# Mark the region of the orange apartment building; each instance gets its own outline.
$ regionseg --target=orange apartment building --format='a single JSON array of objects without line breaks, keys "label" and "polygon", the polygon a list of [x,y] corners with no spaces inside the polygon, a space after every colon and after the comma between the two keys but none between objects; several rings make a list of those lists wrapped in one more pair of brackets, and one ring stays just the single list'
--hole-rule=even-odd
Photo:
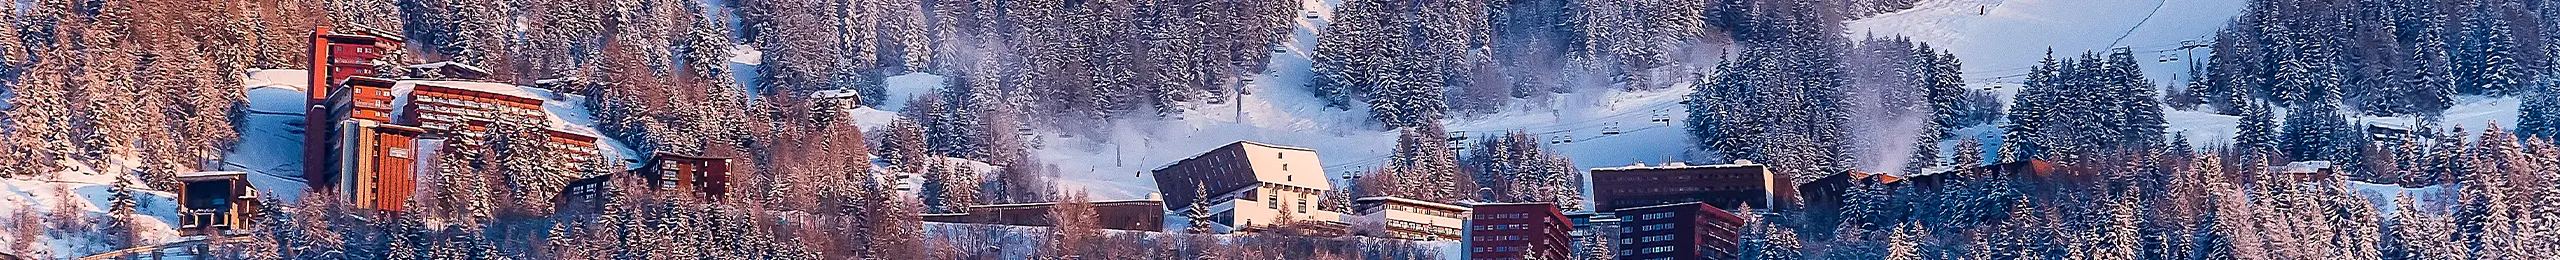
[{"label": "orange apartment building", "polygon": [[395,81],[375,77],[382,58],[400,46],[402,39],[390,33],[361,28],[338,34],[326,26],[315,29],[307,93],[305,120],[304,177],[318,189],[334,191],[360,209],[400,211],[414,185],[417,157],[416,140],[423,132],[417,128],[390,124],[393,111]]}]

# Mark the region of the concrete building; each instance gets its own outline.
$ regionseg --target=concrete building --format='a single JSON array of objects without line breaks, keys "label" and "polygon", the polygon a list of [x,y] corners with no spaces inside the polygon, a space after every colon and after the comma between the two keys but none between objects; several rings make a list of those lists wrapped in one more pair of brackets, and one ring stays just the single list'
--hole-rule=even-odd
[{"label": "concrete building", "polygon": [[[1057,203],[1053,202],[972,206],[963,213],[935,214],[923,214],[923,220],[931,222],[992,224],[1030,226],[1055,226],[1055,221],[1051,213]],[[1100,228],[1107,229],[1137,231],[1162,231],[1164,217],[1162,213],[1163,201],[1158,194],[1150,194],[1147,199],[1103,201],[1091,202],[1097,214]]]},{"label": "concrete building", "polygon": [[1394,197],[1370,197],[1353,200],[1353,217],[1347,221],[1353,224],[1356,233],[1374,237],[1416,240],[1437,240],[1452,241],[1462,239],[1466,221],[1471,211],[1470,207]]},{"label": "concrete building", "polygon": [[1739,231],[1743,223],[1740,217],[1711,205],[1695,202],[1681,203],[1618,209],[1615,214],[1621,217],[1624,225],[1619,235],[1618,259],[1669,260],[1739,259]]},{"label": "concrete building", "polygon": [[[1619,221],[1616,216],[1608,212],[1572,212],[1564,214],[1572,223],[1572,229],[1569,233],[1573,238],[1570,246],[1579,252],[1590,246],[1584,243],[1590,242],[1592,237],[1597,237],[1601,243],[1602,250],[1608,252],[1615,252],[1618,248],[1617,239],[1620,229]],[[1578,259],[1587,259],[1590,255],[1582,254],[1572,254]]]},{"label": "concrete building", "polygon": [[[369,77],[377,74],[377,68],[385,64],[381,59],[399,49],[403,39],[396,34],[363,28],[339,31],[324,26],[315,28],[311,40],[308,80],[303,87],[307,95],[304,114],[303,176],[319,190],[342,190],[340,176],[347,175],[344,161],[366,160],[368,158],[345,158],[347,148],[362,149],[377,147],[411,149],[397,143],[382,143],[359,145],[346,145],[341,142],[373,137],[341,133],[348,120],[371,120],[375,122],[387,122],[389,80]],[[409,173],[374,172],[369,174],[389,175]],[[362,208],[368,203],[356,203]]]},{"label": "concrete building", "polygon": [[1312,149],[1239,141],[1151,170],[1160,191],[1165,191],[1165,204],[1167,212],[1182,212],[1197,204],[1213,214],[1212,223],[1192,223],[1214,225],[1213,229],[1221,232],[1252,231],[1272,226],[1284,218],[1299,221],[1316,221],[1340,224],[1341,214],[1318,207],[1325,195],[1333,186],[1325,174],[1316,152]]},{"label": "concrete building", "polygon": [[[1787,206],[1795,205],[1796,191],[1790,177],[1777,175],[1763,165],[1743,161],[1735,164],[1715,165],[1690,165],[1674,162],[1659,166],[1634,165],[1621,167],[1594,168],[1590,171],[1596,211],[1607,212],[1624,208],[1690,202],[1701,202],[1733,210],[1746,203],[1757,209],[1772,209],[1772,205]],[[1786,211],[1784,207],[1774,208]]]},{"label": "concrete building", "polygon": [[1539,259],[1568,259],[1577,248],[1573,246],[1573,222],[1553,203],[1480,203],[1472,205],[1476,212],[1466,226],[1468,231],[1465,241],[1468,259],[1485,260],[1517,260],[1534,258]]},{"label": "concrete building", "polygon": [[251,186],[244,172],[200,172],[180,175],[176,177],[181,184],[177,189],[178,230],[183,236],[220,235],[237,228],[245,227],[254,220],[260,201],[255,188]]}]

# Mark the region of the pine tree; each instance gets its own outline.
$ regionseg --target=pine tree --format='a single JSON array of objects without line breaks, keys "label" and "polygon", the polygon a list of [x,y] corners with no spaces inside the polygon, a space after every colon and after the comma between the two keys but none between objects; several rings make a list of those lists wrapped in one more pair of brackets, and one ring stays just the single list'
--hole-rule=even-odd
[{"label": "pine tree", "polygon": [[2514,8],[2510,6],[2490,4],[2478,4],[2480,15],[2475,15],[2462,27],[2466,28],[2463,51],[2454,64],[2455,88],[2463,94],[2500,96],[2523,93],[2524,69],[2517,57],[2520,53],[2513,50],[2516,41],[2507,19],[2490,15],[2490,8]]},{"label": "pine tree", "polygon": [[2517,134],[2523,137],[2547,140],[2553,140],[2560,137],[2560,77],[2546,77],[2534,83],[2535,88],[2527,94],[2518,110]]},{"label": "pine tree", "polygon": [[2239,120],[2238,133],[2234,141],[2235,147],[2249,153],[2271,153],[2277,151],[2278,140],[2277,136],[2278,125],[2270,110],[2265,103],[2255,102],[2247,102],[2239,105],[2242,116]]}]

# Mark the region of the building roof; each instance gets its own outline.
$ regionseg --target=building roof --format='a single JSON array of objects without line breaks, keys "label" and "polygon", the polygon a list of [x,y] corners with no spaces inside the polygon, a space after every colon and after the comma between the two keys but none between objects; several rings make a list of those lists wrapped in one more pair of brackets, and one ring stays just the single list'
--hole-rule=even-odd
[{"label": "building roof", "polygon": [[246,172],[236,171],[206,171],[204,172],[196,172],[181,174],[175,177],[181,179],[210,178],[214,178],[238,176],[245,176]]},{"label": "building roof", "polygon": [[1704,202],[1684,202],[1680,203],[1676,203],[1644,206],[1621,208],[1616,210],[1617,211],[1644,210],[1658,208],[1662,208],[1682,206],[1703,206]]},{"label": "building roof", "polygon": [[862,94],[859,91],[850,89],[836,89],[834,90],[819,90],[810,94],[811,98],[825,99],[830,98],[847,98],[858,97]]},{"label": "building roof", "polygon": [[1663,170],[1686,169],[1730,168],[1765,167],[1761,164],[1752,163],[1748,161],[1737,161],[1736,163],[1730,164],[1704,165],[1689,165],[1683,162],[1670,162],[1663,165],[1655,166],[1649,166],[1642,163],[1641,162],[1627,166],[1594,168],[1590,171],[1616,171],[1639,170]]},{"label": "building roof", "polygon": [[1389,197],[1381,196],[1379,197],[1369,197],[1354,199],[1355,203],[1363,203],[1388,202],[1418,205],[1456,211],[1470,211],[1471,207],[1454,205],[1395,197]]}]

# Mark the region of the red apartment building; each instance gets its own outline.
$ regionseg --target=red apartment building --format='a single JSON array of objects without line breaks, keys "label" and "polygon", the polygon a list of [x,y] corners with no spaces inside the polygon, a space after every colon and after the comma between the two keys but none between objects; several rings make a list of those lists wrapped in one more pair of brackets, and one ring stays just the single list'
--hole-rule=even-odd
[{"label": "red apartment building", "polygon": [[[1728,209],[1735,209],[1746,203],[1755,209],[1783,209],[1795,205],[1796,190],[1789,177],[1777,175],[1763,165],[1745,162],[1721,165],[1690,165],[1675,162],[1660,166],[1648,166],[1641,164],[1622,167],[1595,168],[1590,171],[1597,212],[1606,212],[1625,208],[1689,202],[1700,202]],[[1786,206],[1775,208],[1770,205]]]},{"label": "red apartment building", "polygon": [[1487,203],[1472,205],[1475,212],[1467,226],[1468,234],[1465,240],[1468,258],[1480,260],[1513,260],[1530,259],[1534,253],[1536,259],[1566,259],[1575,248],[1571,247],[1572,222],[1553,203]]},{"label": "red apartment building", "polygon": [[305,87],[307,94],[305,117],[304,177],[319,188],[336,192],[357,208],[399,212],[413,187],[418,156],[415,140],[424,132],[417,128],[390,124],[395,98],[392,91],[396,81],[374,77],[383,57],[400,46],[402,39],[390,33],[361,28],[343,34],[334,32],[326,26],[314,30],[310,78]]},{"label": "red apartment building", "polygon": [[1623,221],[1619,237],[1618,259],[1672,260],[1739,259],[1739,230],[1743,223],[1741,218],[1717,207],[1702,203],[1693,202],[1617,209],[1615,214]]}]

